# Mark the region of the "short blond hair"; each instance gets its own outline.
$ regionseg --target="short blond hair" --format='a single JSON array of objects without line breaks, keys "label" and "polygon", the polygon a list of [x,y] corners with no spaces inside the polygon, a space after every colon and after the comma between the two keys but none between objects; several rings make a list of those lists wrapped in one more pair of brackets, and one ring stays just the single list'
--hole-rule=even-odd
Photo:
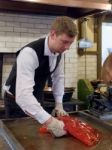
[{"label": "short blond hair", "polygon": [[55,30],[57,35],[60,35],[62,33],[66,33],[68,36],[73,37],[77,35],[78,33],[77,27],[75,23],[73,22],[72,18],[65,16],[59,16],[61,17],[57,17],[54,21],[51,26],[51,30]]}]

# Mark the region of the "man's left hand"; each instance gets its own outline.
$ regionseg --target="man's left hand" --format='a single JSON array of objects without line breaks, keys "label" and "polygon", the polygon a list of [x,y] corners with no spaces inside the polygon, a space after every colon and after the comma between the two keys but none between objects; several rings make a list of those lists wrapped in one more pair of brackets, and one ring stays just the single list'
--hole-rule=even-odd
[{"label": "man's left hand", "polygon": [[62,103],[56,103],[55,109],[53,109],[52,114],[54,116],[58,116],[56,117],[63,116],[68,116],[68,114],[63,108],[63,107]]}]

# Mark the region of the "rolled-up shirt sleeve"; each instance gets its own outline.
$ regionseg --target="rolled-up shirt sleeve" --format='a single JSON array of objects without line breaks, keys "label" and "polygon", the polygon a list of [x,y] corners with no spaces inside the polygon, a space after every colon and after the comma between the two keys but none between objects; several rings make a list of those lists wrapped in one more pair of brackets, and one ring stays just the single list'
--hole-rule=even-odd
[{"label": "rolled-up shirt sleeve", "polygon": [[59,64],[54,72],[51,77],[52,77],[52,81],[53,85],[52,84],[53,93],[55,100],[55,102],[60,103],[62,103],[62,101],[64,93],[64,54],[62,54],[61,59],[59,63]]},{"label": "rolled-up shirt sleeve", "polygon": [[48,120],[51,116],[51,115],[46,112],[42,107],[36,98],[34,97],[33,92],[33,87],[35,84],[34,77],[35,73],[35,69],[39,66],[38,58],[35,51],[32,48],[26,47],[20,53],[17,58],[17,70],[16,87],[16,101],[18,105],[22,108],[22,110],[37,120],[38,122],[43,123]]}]

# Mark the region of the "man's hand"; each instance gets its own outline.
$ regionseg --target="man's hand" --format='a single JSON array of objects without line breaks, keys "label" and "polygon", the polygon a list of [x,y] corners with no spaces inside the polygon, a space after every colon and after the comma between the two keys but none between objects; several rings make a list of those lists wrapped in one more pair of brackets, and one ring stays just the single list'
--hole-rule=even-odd
[{"label": "man's hand", "polygon": [[56,117],[62,116],[66,116],[67,115],[68,117],[68,113],[63,109],[63,107],[62,103],[56,103],[55,109],[53,109],[52,114],[54,116],[58,116]]},{"label": "man's hand", "polygon": [[45,127],[47,127],[48,131],[49,131],[56,137],[60,137],[66,135],[67,133],[64,129],[64,123],[63,122],[58,120],[53,117],[52,116],[49,120],[44,123]]}]

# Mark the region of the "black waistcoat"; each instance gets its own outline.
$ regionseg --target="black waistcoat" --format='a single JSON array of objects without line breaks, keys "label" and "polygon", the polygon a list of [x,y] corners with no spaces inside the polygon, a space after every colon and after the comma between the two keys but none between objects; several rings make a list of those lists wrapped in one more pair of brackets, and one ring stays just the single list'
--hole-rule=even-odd
[{"label": "black waistcoat", "polygon": [[[54,72],[60,61],[61,57],[61,55],[59,55],[57,56],[57,60],[56,65],[53,71],[51,72],[50,73],[49,62],[49,58],[48,56],[44,56],[44,48],[45,38],[41,39],[40,39],[36,41],[30,43],[23,47],[28,47],[32,48],[33,51],[34,49],[38,57],[39,62],[39,66],[35,71],[35,76],[34,78],[35,84],[33,88],[33,93],[36,98],[37,98],[41,97],[39,96],[43,89],[45,85],[46,81],[50,75]],[[6,82],[6,85],[11,85],[10,89],[8,90],[15,95],[16,79],[16,61],[15,64],[13,66],[8,78]],[[19,53],[23,48],[17,52],[17,57],[19,54]]]}]

